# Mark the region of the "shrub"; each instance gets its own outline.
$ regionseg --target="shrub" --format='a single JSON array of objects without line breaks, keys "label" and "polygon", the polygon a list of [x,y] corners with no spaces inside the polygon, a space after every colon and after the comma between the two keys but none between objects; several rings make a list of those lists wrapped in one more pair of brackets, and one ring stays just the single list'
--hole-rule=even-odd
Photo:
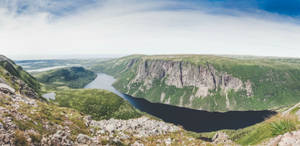
[{"label": "shrub", "polygon": [[284,119],[270,123],[270,125],[273,137],[274,136],[280,135],[282,134],[296,130],[296,121],[292,119]]},{"label": "shrub", "polygon": [[37,144],[41,142],[42,136],[39,134],[29,133],[29,135],[32,141],[32,143]]},{"label": "shrub", "polygon": [[16,146],[27,146],[28,144],[25,136],[23,131],[17,130],[15,133],[15,137],[14,141]]}]

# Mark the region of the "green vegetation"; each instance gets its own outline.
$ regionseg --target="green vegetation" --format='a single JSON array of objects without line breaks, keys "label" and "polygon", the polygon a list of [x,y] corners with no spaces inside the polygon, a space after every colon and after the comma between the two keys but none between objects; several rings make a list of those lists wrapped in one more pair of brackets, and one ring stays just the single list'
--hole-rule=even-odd
[{"label": "green vegetation", "polygon": [[[284,115],[278,114],[277,114],[265,120],[264,122],[251,126],[242,129],[234,130],[219,130],[223,132],[224,132],[228,135],[231,140],[238,144],[243,145],[257,145],[261,144],[261,143],[269,140],[269,139],[285,133],[297,130],[300,128],[300,123],[298,120],[296,115],[292,114],[283,116]],[[210,132],[208,133],[194,133],[193,136],[197,138],[198,137],[202,137],[211,138],[217,133],[215,132]]]},{"label": "green vegetation", "polygon": [[73,108],[79,111],[92,116],[92,118],[97,120],[114,118],[117,119],[127,119],[136,118],[141,116],[141,113],[138,111],[127,102],[120,97],[108,91],[96,89],[81,89],[73,90],[75,89],[72,89],[68,90],[60,90],[56,92],[56,98],[54,102],[57,102],[60,106]]},{"label": "green vegetation", "polygon": [[[33,143],[39,143],[42,138],[42,135],[46,135],[53,134],[57,132],[57,125],[68,126],[72,132],[72,139],[75,140],[78,134],[82,133],[83,134],[90,135],[89,129],[85,124],[83,120],[83,115],[76,110],[70,108],[60,107],[54,104],[43,102],[35,99],[37,106],[33,106],[28,104],[20,104],[20,106],[16,112],[26,116],[30,119],[17,119],[16,116],[9,113],[2,116],[7,117],[11,117],[13,122],[15,123],[18,128],[16,132],[14,141],[20,145],[24,145],[27,140],[24,141],[24,131],[29,130],[33,130],[38,133],[30,133],[29,135],[31,138]],[[1,107],[3,107],[7,109],[11,109],[12,103],[11,97],[0,94],[0,103]],[[45,122],[49,127],[45,129]],[[0,118],[0,121],[4,120]]]},{"label": "green vegetation", "polygon": [[92,118],[97,120],[114,118],[119,119],[127,119],[139,117],[141,116],[141,113],[132,107],[129,103],[125,101],[120,97],[108,91],[103,90],[91,89],[69,89],[72,88],[83,88],[87,84],[96,78],[96,74],[91,71],[87,70],[82,67],[71,67],[69,68],[64,68],[52,70],[35,74],[35,77],[44,84],[43,91],[47,92],[52,91],[56,93],[55,100],[54,102],[58,104],[59,106],[72,108],[84,113],[92,116]]},{"label": "green vegetation", "polygon": [[231,133],[231,138],[240,144],[245,145],[252,145],[257,144],[263,141],[276,136],[282,134],[296,130],[296,125],[299,125],[299,123],[295,117],[291,116],[283,117],[279,115],[273,117],[262,123],[240,130],[235,131]]},{"label": "green vegetation", "polygon": [[[254,95],[250,98],[246,96],[244,91],[235,92],[230,91],[228,96],[233,108],[238,110],[253,109],[277,108],[281,106],[290,105],[300,100],[299,98],[299,65],[300,61],[296,59],[263,58],[243,57],[197,56],[190,55],[174,56],[142,56],[138,55],[102,62],[91,68],[95,71],[100,71],[113,75],[118,79],[114,86],[123,92],[142,97],[154,102],[161,102],[161,92],[166,95],[162,102],[167,102],[170,98],[170,104],[188,104],[190,95],[194,94],[197,89],[193,87],[186,87],[178,89],[174,86],[167,86],[163,80],[153,80],[153,87],[149,90],[142,86],[144,82],[134,84],[129,88],[125,87],[135,76],[138,64],[145,59],[174,60],[172,61],[187,61],[199,65],[208,62],[214,66],[219,71],[223,71],[238,77],[244,81],[249,80],[253,83],[253,87]],[[11,114],[6,113],[5,117],[12,117],[12,121],[16,124],[18,128],[14,134],[14,141],[16,145],[28,145],[24,131],[34,130],[38,133],[30,133],[29,135],[33,143],[40,143],[43,135],[47,135],[54,134],[57,130],[57,125],[66,126],[70,128],[72,140],[76,140],[76,136],[80,133],[88,135],[92,135],[89,129],[82,120],[85,115],[91,115],[93,119],[98,120],[114,118],[119,119],[127,119],[140,117],[142,113],[135,109],[127,102],[113,93],[104,90],[92,89],[71,89],[67,88],[80,88],[95,78],[95,74],[82,68],[75,67],[55,70],[37,74],[38,79],[45,83],[46,90],[54,90],[56,94],[56,98],[52,103],[42,102],[35,99],[37,106],[21,103],[17,109],[17,113],[24,115],[29,119],[18,119]],[[300,127],[300,122],[295,114],[300,108],[296,107],[290,111],[289,115],[276,115],[261,123],[245,128],[237,130],[221,130],[229,135],[231,140],[241,145],[256,145],[276,136],[299,129]],[[17,89],[21,88],[20,85],[15,83],[9,74],[13,75],[26,83],[32,88],[39,92],[40,86],[37,80],[9,60],[0,61],[0,76],[13,87]],[[176,141],[174,143],[180,145],[182,140],[190,141],[191,136],[196,138],[203,137],[212,138],[216,132],[205,133],[179,132],[160,135],[146,138],[145,143],[154,145],[157,144],[157,139],[165,139],[170,138]],[[203,99],[199,98],[192,103],[193,108],[197,108],[201,107],[210,110],[223,110],[226,106],[224,97],[219,91],[211,91],[213,94]],[[0,106],[10,110],[13,105],[10,96],[0,94]],[[49,126],[46,130],[44,126],[45,122]],[[187,145],[196,145],[191,143],[184,143]],[[103,144],[108,143],[110,141],[103,141]],[[130,140],[135,141],[135,136]],[[184,97],[181,102],[180,97]]]},{"label": "green vegetation", "polygon": [[[26,146],[29,145],[41,145],[42,141],[45,142],[44,138],[52,141],[55,146],[67,142],[69,137],[74,142],[76,141],[79,134],[87,135],[88,136],[99,139],[100,145],[130,145],[138,141],[143,144],[148,144],[155,145],[159,141],[163,142],[164,139],[171,138],[173,142],[174,140],[176,145],[199,145],[203,143],[201,140],[190,139],[184,130],[170,133],[168,132],[160,134],[154,136],[136,137],[136,133],[124,132],[124,133],[130,137],[116,141],[111,138],[124,136],[123,132],[115,132],[112,137],[107,132],[99,134],[97,127],[89,126],[85,123],[84,116],[91,115],[93,119],[98,120],[114,118],[119,119],[127,119],[141,117],[143,114],[135,109],[127,102],[113,93],[104,90],[90,89],[69,89],[79,84],[75,84],[78,80],[80,83],[83,73],[77,73],[82,71],[82,68],[68,68],[67,70],[59,71],[51,71],[39,74],[40,80],[44,80],[44,91],[53,90],[56,94],[56,100],[52,102],[31,99],[31,96],[20,96],[18,100],[9,94],[0,94],[0,105],[3,112],[1,112],[0,121],[5,128],[4,133],[7,132],[10,139],[14,145]],[[21,69],[26,75],[16,76],[13,71],[7,72],[7,68],[1,66],[0,71],[2,78],[11,85],[14,85],[15,81],[22,82],[24,76],[33,78],[39,87],[39,82]],[[156,118],[145,114],[153,120]],[[61,134],[63,134],[61,137],[57,137]],[[105,139],[110,136],[109,140]],[[63,143],[59,141],[63,139]]]},{"label": "green vegetation", "polygon": [[[114,83],[114,87],[122,92],[138,97],[142,97],[152,102],[160,102],[159,99],[162,93],[166,94],[165,100],[170,98],[170,104],[179,105],[179,97],[183,97],[183,104],[196,109],[203,109],[211,111],[245,110],[255,110],[276,109],[291,105],[300,101],[300,59],[286,58],[259,57],[239,56],[225,56],[203,55],[159,55],[155,56],[135,55],[125,57],[101,62],[98,64],[91,67],[92,70],[98,72],[103,72],[114,76],[118,80]],[[230,104],[230,108],[226,107],[226,99],[225,95],[220,93],[220,90],[212,91],[210,96],[203,98],[194,98],[194,99],[190,106],[189,99],[199,89],[192,87],[178,88],[166,85],[164,82],[165,77],[159,81],[154,80],[151,88],[149,89],[143,86],[144,83],[134,84],[128,89],[128,84],[135,78],[138,65],[146,60],[175,61],[188,62],[195,65],[199,65],[205,67],[207,63],[211,65],[219,72],[225,72],[245,82],[249,80],[251,83],[253,94],[250,98],[247,96],[245,91],[242,90],[237,92],[231,90],[228,94],[228,99]]]},{"label": "green vegetation", "polygon": [[[132,107],[129,103],[125,101],[120,97],[108,91],[103,90],[91,89],[79,89],[77,90],[69,88],[83,88],[87,84],[96,78],[96,74],[94,72],[87,70],[82,67],[69,67],[67,68],[55,69],[53,70],[37,73],[34,74],[37,79],[43,83],[43,91],[47,92],[51,91],[56,93],[55,99],[55,103],[62,107],[66,107],[75,109],[81,112],[92,116],[92,118],[97,120],[114,118],[119,119],[127,119],[139,117],[141,116],[141,113]],[[29,126],[24,126],[20,125],[20,127],[31,127]],[[52,120],[56,121],[55,118]],[[21,123],[26,123],[25,121]]]},{"label": "green vegetation", "polygon": [[296,114],[297,111],[299,111],[300,107],[296,107],[290,111],[290,114]]},{"label": "green vegetation", "polygon": [[[19,66],[9,59],[5,57],[0,55],[0,78],[1,78],[17,91],[23,90],[21,89],[23,88],[22,85],[16,80],[20,80],[24,82],[31,88],[36,92],[39,93],[40,91],[40,83],[33,77],[28,73],[22,69],[23,68]],[[25,92],[27,91],[22,91]]]},{"label": "green vegetation", "polygon": [[92,81],[96,78],[96,74],[94,72],[87,70],[82,67],[72,67],[68,68],[64,68],[52,70],[35,74],[35,77],[41,82],[45,84],[46,84],[46,88],[51,89],[55,89],[58,87],[63,87],[78,88],[82,88],[86,85]]},{"label": "green vegetation", "polygon": [[272,135],[275,136],[283,134],[289,132],[296,130],[296,124],[298,124],[294,121],[290,119],[281,119],[283,120],[276,121],[271,123],[271,127]]}]

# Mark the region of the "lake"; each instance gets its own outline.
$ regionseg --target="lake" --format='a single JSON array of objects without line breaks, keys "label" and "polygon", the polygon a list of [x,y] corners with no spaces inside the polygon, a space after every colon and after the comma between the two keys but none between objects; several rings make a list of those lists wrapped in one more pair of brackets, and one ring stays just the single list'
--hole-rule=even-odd
[{"label": "lake", "polygon": [[219,130],[224,129],[238,129],[247,127],[263,121],[268,117],[272,115],[276,114],[276,112],[270,111],[234,111],[222,113],[220,112],[209,112],[200,110],[196,110],[180,107],[157,103],[152,103],[142,98],[137,98],[121,93],[115,89],[112,85],[115,81],[113,77],[106,74],[98,74],[97,78],[84,88],[92,88],[103,89],[108,90],[118,95],[129,102],[135,107],[140,110],[149,114],[157,117],[167,122],[182,126],[186,130],[197,132],[207,132]]}]

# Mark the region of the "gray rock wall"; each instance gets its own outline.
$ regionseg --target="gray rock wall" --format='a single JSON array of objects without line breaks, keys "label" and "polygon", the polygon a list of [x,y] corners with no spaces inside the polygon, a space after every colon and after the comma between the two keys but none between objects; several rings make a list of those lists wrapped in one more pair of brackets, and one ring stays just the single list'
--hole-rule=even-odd
[{"label": "gray rock wall", "polygon": [[188,62],[176,61],[154,60],[144,60],[139,64],[137,69],[135,78],[130,82],[133,83],[144,82],[144,86],[148,89],[150,89],[154,80],[157,79],[161,80],[165,79],[165,84],[170,86],[174,86],[177,88],[181,88],[190,86],[199,88],[198,89],[194,97],[205,97],[211,94],[210,93],[209,90],[217,90],[219,87],[225,95],[227,93],[231,90],[237,91],[240,90],[246,90],[248,96],[252,96],[252,89],[250,81],[244,82],[238,78],[234,77],[226,72],[220,72],[216,70],[213,66],[207,63],[206,65],[195,65]]}]

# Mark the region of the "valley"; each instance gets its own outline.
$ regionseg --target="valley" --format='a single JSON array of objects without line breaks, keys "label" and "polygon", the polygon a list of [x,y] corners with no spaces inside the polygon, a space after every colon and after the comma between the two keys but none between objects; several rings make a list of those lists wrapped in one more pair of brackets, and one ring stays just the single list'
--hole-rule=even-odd
[{"label": "valley", "polygon": [[300,0],[285,1],[281,0],[0,0],[0,146],[300,146]]},{"label": "valley", "polygon": [[[168,144],[175,143],[179,144],[198,145],[206,142],[198,139],[180,127],[172,124],[166,123],[149,115],[143,113],[134,108],[127,102],[120,97],[108,91],[99,89],[72,89],[73,86],[65,86],[62,88],[46,88],[47,84],[52,84],[52,82],[44,84],[40,84],[37,80],[12,61],[4,56],[0,56],[1,69],[0,80],[0,145],[15,145],[19,146],[36,145],[128,145],[141,145],[155,143]],[[39,95],[50,91],[55,91],[55,101],[47,101]],[[55,74],[54,78],[61,76],[67,77],[82,71],[74,69],[70,73],[72,74]],[[31,83],[37,83],[29,86],[26,81],[36,81]],[[62,83],[69,83],[70,80],[61,80]],[[47,71],[50,75],[54,72]],[[40,87],[34,89],[30,87]],[[76,81],[76,78],[71,79]]]},{"label": "valley", "polygon": [[[195,132],[208,132],[220,130],[225,129],[238,129],[247,127],[263,121],[267,118],[277,113],[276,112],[270,111],[235,111],[223,113],[215,112],[210,112],[179,107],[158,103],[152,103],[144,99],[134,97],[121,93],[115,89],[112,85],[116,80],[111,76],[104,74],[100,73],[95,80],[88,84],[85,88],[98,89],[104,89],[112,92],[118,95],[129,102],[133,106],[143,112],[145,112],[151,115],[159,118],[166,122],[167,122],[182,126],[184,129]],[[222,124],[219,123],[222,121]]]},{"label": "valley", "polygon": [[300,75],[299,77],[300,70],[299,59],[278,58],[232,57],[208,55],[159,55],[155,56],[139,55],[134,55],[125,57],[114,59],[100,63],[90,67],[93,71],[106,73],[115,77],[118,80],[113,84],[116,89],[126,94],[136,97],[141,97],[151,102],[168,104],[193,109],[222,112],[236,110],[240,111],[251,110],[265,110],[270,109],[275,110],[282,107],[292,105],[300,101],[299,97],[300,95]]},{"label": "valley", "polygon": [[[293,132],[292,138],[296,139],[300,138],[298,131],[300,124],[299,119],[299,105],[297,99],[279,105],[259,107],[246,105],[248,98],[256,98],[256,86],[253,81],[242,79],[226,72],[221,73],[217,70],[212,71],[212,66],[205,64],[211,69],[203,69],[204,74],[193,77],[204,77],[199,83],[215,86],[206,97],[200,99],[212,98],[213,104],[209,101],[205,104],[208,110],[192,108],[188,106],[178,105],[173,102],[165,103],[160,100],[156,101],[149,100],[148,97],[161,99],[161,91],[165,92],[168,99],[187,92],[194,93],[195,89],[183,87],[191,76],[189,69],[193,70],[194,65],[187,63],[179,63],[179,84],[177,85],[176,77],[172,79],[167,79],[172,73],[164,69],[171,63],[171,68],[175,68],[178,64],[172,61],[165,62],[161,60],[161,56],[153,56],[145,58],[159,58],[159,61],[143,63],[144,68],[138,64],[140,56],[129,56],[122,58],[107,60],[97,61],[88,65],[73,66],[43,71],[43,68],[37,68],[38,71],[29,74],[12,61],[3,56],[2,61],[1,81],[4,86],[0,86],[1,96],[0,105],[4,112],[0,114],[0,122],[5,125],[0,134],[0,143],[5,144],[9,143],[25,145],[29,144],[56,145],[96,144],[101,145],[150,145],[154,144],[165,145],[266,145],[283,142],[290,136],[285,133]],[[236,110],[225,108],[227,98],[232,100],[231,94],[225,94],[242,91],[247,100],[234,103]],[[297,70],[297,61],[278,61],[266,60],[274,66],[285,64],[291,65],[293,69]],[[160,90],[152,90],[154,84],[159,77],[164,78],[164,86],[157,84]],[[257,57],[254,62],[259,64],[263,63]],[[122,88],[126,79],[128,83],[126,89]],[[213,57],[215,61],[221,59],[224,63],[224,58]],[[8,136],[7,140],[1,140],[1,136]],[[147,82],[139,85],[133,82]],[[136,95],[146,94],[150,94],[145,97]],[[40,97],[48,94],[48,99]],[[193,82],[194,86],[198,88],[197,82]],[[251,82],[251,88],[246,86]],[[28,92],[24,92],[24,86]],[[297,91],[291,94],[297,95]],[[214,78],[211,83],[210,77]],[[27,62],[27,67],[31,63]],[[163,56],[167,58],[175,58]],[[195,56],[198,58],[203,56]]]}]

